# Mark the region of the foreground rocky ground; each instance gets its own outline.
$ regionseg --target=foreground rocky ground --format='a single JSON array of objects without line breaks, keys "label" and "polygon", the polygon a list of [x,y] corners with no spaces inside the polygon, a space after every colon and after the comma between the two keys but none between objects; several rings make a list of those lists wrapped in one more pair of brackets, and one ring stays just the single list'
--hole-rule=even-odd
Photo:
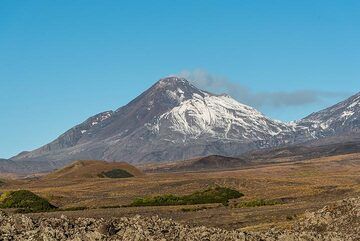
[{"label": "foreground rocky ground", "polygon": [[127,218],[108,219],[110,220],[86,218],[70,219],[64,216],[60,218],[31,218],[25,215],[9,215],[0,211],[0,240],[80,240],[155,240],[206,240],[211,241],[240,240],[248,241],[259,240],[327,240],[360,240],[360,197],[340,201],[333,205],[325,207],[317,212],[307,213],[288,230],[270,230],[266,232],[252,233],[246,233],[239,230],[228,231],[216,228],[200,227],[191,227],[157,217],[149,218],[138,216]]}]

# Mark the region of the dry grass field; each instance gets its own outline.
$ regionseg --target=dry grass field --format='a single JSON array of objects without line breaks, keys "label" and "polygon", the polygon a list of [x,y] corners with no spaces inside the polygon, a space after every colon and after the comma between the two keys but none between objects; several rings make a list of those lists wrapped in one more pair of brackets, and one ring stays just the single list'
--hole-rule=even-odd
[{"label": "dry grass field", "polygon": [[[86,210],[35,214],[30,215],[57,216],[63,214],[72,217],[84,216],[89,217],[97,217],[130,216],[137,214],[148,216],[157,215],[192,225],[199,225],[214,226],[229,229],[260,230],[275,226],[286,226],[307,210],[315,210],[327,204],[346,197],[360,196],[360,154],[355,153],[293,162],[280,162],[273,164],[264,164],[236,170],[205,172],[167,173],[151,173],[137,177],[120,179],[100,178],[42,178],[31,180],[13,180],[0,187],[0,191],[23,189],[28,189],[46,198],[59,207],[76,207],[85,206],[91,208]],[[235,188],[246,195],[241,198],[233,201],[226,207],[220,204],[199,205],[195,206],[135,207],[124,207],[102,208],[100,207],[123,205],[131,203],[134,198],[138,197],[171,194],[181,195],[204,189],[213,184]],[[256,199],[280,200],[284,203],[276,205],[240,208],[235,206],[237,202],[251,201]]]}]

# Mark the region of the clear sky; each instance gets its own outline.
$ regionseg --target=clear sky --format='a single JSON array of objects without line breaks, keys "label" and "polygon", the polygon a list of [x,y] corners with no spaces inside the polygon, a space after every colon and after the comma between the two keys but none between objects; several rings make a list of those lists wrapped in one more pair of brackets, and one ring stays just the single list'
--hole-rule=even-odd
[{"label": "clear sky", "polygon": [[284,0],[188,1],[110,1],[72,0],[52,1],[1,0],[0,5],[0,157],[7,158],[21,151],[33,149],[49,142],[74,125],[99,112],[117,108],[127,103],[160,78],[168,75],[177,74],[201,78],[196,83],[207,90],[231,92],[238,100],[254,106],[268,116],[285,121],[301,118],[312,112],[333,104],[360,90],[360,0],[308,0],[294,1]]}]

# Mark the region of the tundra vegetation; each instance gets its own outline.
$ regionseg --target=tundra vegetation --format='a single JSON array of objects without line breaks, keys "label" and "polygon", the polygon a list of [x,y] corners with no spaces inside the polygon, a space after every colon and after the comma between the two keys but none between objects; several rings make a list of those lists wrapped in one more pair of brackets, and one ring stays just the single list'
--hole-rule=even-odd
[{"label": "tundra vegetation", "polygon": [[204,190],[195,192],[189,195],[180,196],[169,194],[158,196],[152,197],[136,198],[129,206],[160,206],[181,205],[207,204],[210,203],[221,203],[227,205],[229,200],[239,198],[245,195],[236,190],[225,187],[214,186]]},{"label": "tundra vegetation", "polygon": [[0,208],[13,208],[17,209],[18,212],[42,212],[51,211],[56,209],[58,208],[47,201],[47,200],[27,190],[18,190],[16,191],[8,191],[3,193],[0,197]]}]

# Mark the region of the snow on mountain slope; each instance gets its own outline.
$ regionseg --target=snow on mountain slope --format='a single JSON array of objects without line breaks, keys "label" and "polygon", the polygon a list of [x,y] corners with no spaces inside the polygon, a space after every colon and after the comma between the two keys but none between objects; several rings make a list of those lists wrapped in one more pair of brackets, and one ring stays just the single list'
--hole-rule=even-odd
[{"label": "snow on mountain slope", "polygon": [[288,133],[293,131],[293,127],[283,123],[269,119],[251,107],[244,105],[225,95],[215,95],[198,89],[185,79],[176,77],[167,77],[159,81],[128,104],[115,111],[107,111],[90,118],[83,123],[74,127],[49,144],[31,152],[26,152],[12,158],[17,161],[39,161],[63,164],[78,159],[95,159],[125,161],[132,163],[154,161],[167,161],[214,154],[227,155],[236,155],[254,148],[259,148],[263,145],[256,141],[264,141],[275,136],[280,133]]},{"label": "snow on mountain slope", "polygon": [[360,93],[336,105],[322,111],[313,114],[297,122],[287,124],[268,118],[253,108],[242,104],[226,95],[216,95],[200,90],[191,84],[186,79],[175,77],[168,77],[160,80],[128,104],[114,111],[107,111],[94,116],[67,131],[52,142],[31,152],[24,152],[11,159],[17,162],[40,163],[35,170],[39,171],[39,165],[45,171],[60,167],[72,161],[94,159],[112,161],[124,161],[132,163],[142,163],[179,160],[211,155],[236,156],[248,151],[263,148],[277,147],[286,144],[298,143],[331,136],[350,133],[358,135],[360,124]]},{"label": "snow on mountain slope", "polygon": [[308,128],[310,134],[315,138],[319,138],[331,136],[335,135],[352,134],[360,132],[360,93],[352,96],[346,100],[339,103],[335,105],[318,112],[312,114],[304,118],[297,122],[297,126]]},{"label": "snow on mountain slope", "polygon": [[223,95],[219,96],[210,94],[203,92],[202,95],[194,94],[192,98],[182,102],[177,106],[162,115],[157,119],[155,125],[148,125],[159,133],[167,132],[168,127],[172,131],[184,137],[178,141],[186,141],[187,138],[213,138],[254,140],[258,140],[273,136],[289,128],[286,124],[268,119],[256,110],[248,106],[242,104],[236,101],[229,96]]}]

